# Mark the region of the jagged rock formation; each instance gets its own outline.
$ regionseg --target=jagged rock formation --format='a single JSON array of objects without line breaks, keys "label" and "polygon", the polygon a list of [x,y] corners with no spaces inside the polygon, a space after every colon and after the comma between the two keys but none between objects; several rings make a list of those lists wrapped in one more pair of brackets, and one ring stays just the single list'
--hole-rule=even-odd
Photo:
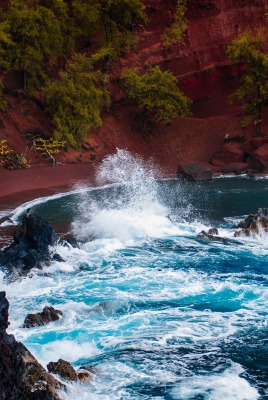
[{"label": "jagged rock formation", "polygon": [[235,231],[234,236],[236,237],[243,236],[247,236],[259,234],[261,231],[268,232],[268,208],[259,208],[257,213],[255,214],[251,214],[245,218],[245,220],[240,221],[238,225],[233,226],[234,229],[240,229],[237,231]]},{"label": "jagged rock formation", "polygon": [[3,269],[11,280],[18,276],[26,274],[33,268],[41,268],[42,264],[50,260],[49,246],[55,245],[56,239],[56,235],[54,230],[50,224],[46,221],[37,213],[29,208],[23,218],[21,230],[14,233],[13,243],[1,252],[0,262]]},{"label": "jagged rock formation", "polygon": [[56,362],[50,362],[47,366],[48,371],[51,373],[59,375],[64,379],[70,381],[77,381],[78,378],[76,372],[69,362],[66,361],[66,360],[60,359]]},{"label": "jagged rock formation", "polygon": [[268,136],[264,137],[255,137],[248,140],[231,140],[228,137],[221,150],[215,154],[211,160],[211,164],[220,167],[226,172],[242,173],[256,171],[254,172],[267,173],[268,171]]},{"label": "jagged rock formation", "polygon": [[28,314],[25,319],[22,327],[25,328],[29,328],[37,326],[42,326],[47,324],[50,322],[58,320],[63,313],[62,311],[58,310],[57,310],[52,307],[46,306],[48,307],[44,307],[43,311],[38,313],[32,314]]},{"label": "jagged rock formation", "polygon": [[56,362],[50,362],[47,366],[48,371],[51,373],[59,375],[62,379],[69,381],[76,381],[87,382],[91,380],[93,375],[93,374],[97,373],[97,369],[92,366],[86,367],[87,366],[82,366],[78,369],[77,373],[74,369],[70,363],[65,360],[61,359],[60,359]]},{"label": "jagged rock formation", "polygon": [[220,237],[219,238],[219,233],[217,228],[210,228],[207,232],[203,230],[196,236],[201,239],[211,241],[221,241],[224,239]]},{"label": "jagged rock formation", "polygon": [[5,292],[0,292],[0,355],[1,359],[0,366],[0,400],[61,400],[56,391],[64,387],[41,366],[26,347],[21,343],[16,341],[15,337],[6,333],[6,330],[9,324],[8,319],[8,314],[9,304]]}]

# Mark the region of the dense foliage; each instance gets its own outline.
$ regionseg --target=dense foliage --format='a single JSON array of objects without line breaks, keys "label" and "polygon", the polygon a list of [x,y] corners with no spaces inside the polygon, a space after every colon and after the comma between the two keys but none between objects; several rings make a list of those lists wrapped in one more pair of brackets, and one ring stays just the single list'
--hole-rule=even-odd
[{"label": "dense foliage", "polygon": [[[0,73],[9,68],[19,72],[23,78],[23,89],[32,95],[35,90],[42,90],[46,108],[52,117],[55,129],[51,143],[40,142],[37,150],[53,154],[53,147],[48,147],[52,143],[65,143],[66,147],[78,148],[85,139],[88,131],[101,125],[101,111],[110,106],[110,96],[106,87],[109,77],[109,69],[111,61],[115,60],[122,50],[126,51],[137,42],[136,27],[148,21],[142,0],[10,0],[6,8],[0,10]],[[141,76],[135,71],[129,71],[124,75],[129,97],[137,100],[140,109],[145,112],[149,110],[153,111],[159,121],[166,122],[178,115],[188,115],[190,102],[178,88],[176,79],[168,72],[161,72],[159,67],[149,69],[145,75]],[[174,22],[165,35],[165,42],[179,39],[187,29],[186,10],[186,0],[177,0]],[[4,111],[7,105],[3,97],[3,88],[0,80],[0,111]]]},{"label": "dense foliage", "polygon": [[190,107],[191,101],[182,93],[178,87],[178,80],[168,71],[162,72],[158,66],[152,67],[143,75],[140,75],[137,70],[129,70],[124,73],[123,76],[129,97],[137,101],[139,109],[143,112],[149,111],[150,110],[154,112],[158,121],[161,122],[166,123],[178,116],[183,116],[190,115]]},{"label": "dense foliage", "polygon": [[71,61],[69,61],[66,67],[66,71],[62,72],[59,80],[51,80],[44,90],[45,97],[48,105],[48,110],[52,115],[55,126],[54,137],[57,140],[66,142],[67,147],[78,147],[80,143],[84,141],[87,131],[101,125],[101,113],[102,109],[110,105],[110,97],[105,85],[107,76],[100,71],[94,71],[92,65],[91,59],[81,54],[76,54]]},{"label": "dense foliage", "polygon": [[129,48],[135,41],[135,35],[133,29],[135,21],[145,21],[146,17],[141,0],[74,0],[70,1],[58,0],[11,0],[6,11],[1,10],[0,15],[0,67],[10,67],[24,73],[24,89],[32,89],[40,87],[46,80],[46,66],[48,61],[56,61],[61,57],[68,59],[74,50],[77,39],[86,41],[90,46],[93,35],[98,31],[96,41],[98,50],[104,46],[109,47],[112,54],[117,54],[122,47]]},{"label": "dense foliage", "polygon": [[18,70],[24,71],[24,88],[26,89],[28,85],[32,88],[38,86],[40,81],[45,80],[44,63],[47,59],[56,58],[58,54],[62,54],[63,40],[63,34],[60,20],[51,8],[40,5],[38,0],[28,0],[24,1],[16,0],[12,0],[6,15],[7,20],[3,22],[10,24],[9,34],[12,41],[12,45],[7,52],[7,57],[12,67]]},{"label": "dense foliage", "polygon": [[263,106],[267,104],[268,96],[268,54],[265,48],[267,38],[262,30],[255,34],[248,30],[244,32],[229,45],[227,51],[229,59],[242,65],[243,68],[241,74],[241,85],[232,96],[233,99],[237,99],[242,103],[242,107],[247,116],[244,118],[243,122],[246,126],[251,120],[255,123],[255,134],[259,136],[261,129]]}]

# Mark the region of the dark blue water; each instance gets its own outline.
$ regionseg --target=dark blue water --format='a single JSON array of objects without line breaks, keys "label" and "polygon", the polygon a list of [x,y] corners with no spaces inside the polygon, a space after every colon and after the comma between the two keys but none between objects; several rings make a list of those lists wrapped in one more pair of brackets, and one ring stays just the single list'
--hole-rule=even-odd
[{"label": "dark blue water", "polygon": [[[31,277],[4,287],[11,303],[11,332],[28,347],[43,364],[63,358],[69,361],[76,367],[93,364],[99,371],[89,384],[68,384],[68,394],[62,394],[64,399],[107,399],[228,400],[251,400],[268,398],[268,237],[265,233],[249,238],[234,238],[232,225],[246,215],[268,205],[268,181],[243,178],[216,179],[210,182],[181,183],[177,180],[155,181],[153,167],[121,150],[117,155],[106,159],[100,170],[100,180],[111,176],[116,184],[100,188],[83,188],[80,192],[36,202],[35,209],[52,223],[60,234],[70,232],[83,243],[80,249],[58,246],[56,250],[66,261],[62,263],[56,262],[42,271],[32,273]],[[20,328],[26,313],[39,311],[48,303],[64,311],[62,319],[47,326],[28,330]],[[208,242],[196,237],[199,232],[212,226],[219,227],[221,241]],[[15,211],[12,219],[17,220],[26,206]]]}]

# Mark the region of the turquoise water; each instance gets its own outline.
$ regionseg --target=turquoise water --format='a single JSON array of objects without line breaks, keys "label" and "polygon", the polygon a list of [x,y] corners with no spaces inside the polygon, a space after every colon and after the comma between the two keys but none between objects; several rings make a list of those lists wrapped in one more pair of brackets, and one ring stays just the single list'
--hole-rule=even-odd
[{"label": "turquoise water", "polygon": [[[85,187],[75,188],[73,193],[33,201],[33,207],[56,227],[59,235],[69,232],[83,243],[79,249],[58,245],[56,250],[66,262],[56,262],[42,271],[33,271],[31,276],[9,285],[1,284],[11,302],[9,331],[25,344],[45,367],[48,362],[64,358],[77,367],[81,365],[94,365],[99,371],[89,384],[68,384],[68,392],[62,395],[63,399],[178,400],[251,400],[268,398],[268,273],[268,237],[265,233],[249,238],[234,238],[231,226],[245,215],[256,211],[260,207],[268,206],[268,180],[241,178],[216,179],[210,182],[180,183],[177,179],[156,181],[156,167],[120,149],[115,156],[108,157],[99,169],[99,183],[106,182],[105,186],[94,188]],[[47,326],[25,330],[20,327],[27,313],[39,311],[48,303],[63,311],[63,318]],[[212,226],[218,227],[222,241],[207,242],[197,237],[199,232]],[[11,218],[18,222],[27,204],[15,210]]]}]

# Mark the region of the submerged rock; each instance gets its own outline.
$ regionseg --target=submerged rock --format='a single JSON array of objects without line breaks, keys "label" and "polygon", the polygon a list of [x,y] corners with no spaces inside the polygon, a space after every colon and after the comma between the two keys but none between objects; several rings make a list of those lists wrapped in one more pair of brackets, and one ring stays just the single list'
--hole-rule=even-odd
[{"label": "submerged rock", "polygon": [[87,371],[79,370],[77,376],[79,381],[84,383],[89,382],[92,378],[92,374]]},{"label": "submerged rock", "polygon": [[15,337],[6,333],[6,329],[9,325],[8,318],[8,314],[9,304],[5,292],[0,292],[0,353],[1,357],[0,370],[0,400],[60,400],[57,390],[62,389],[64,386],[52,376],[42,367],[25,346],[21,343],[16,341]]},{"label": "submerged rock", "polygon": [[216,241],[220,241],[224,238],[218,237],[219,233],[217,228],[210,228],[207,232],[203,230],[197,235],[199,238],[207,240]]},{"label": "submerged rock", "polygon": [[46,221],[37,213],[29,208],[23,218],[21,230],[14,233],[13,243],[2,251],[0,261],[2,268],[11,280],[18,276],[26,274],[33,268],[41,268],[42,263],[48,263],[50,260],[49,246],[55,245],[56,239],[56,235],[54,230],[50,224]]},{"label": "submerged rock", "polygon": [[32,314],[28,314],[26,317],[22,326],[24,328],[29,328],[37,326],[42,326],[47,324],[53,321],[59,320],[60,316],[63,314],[62,311],[54,309],[55,308],[48,306],[44,307],[43,311],[38,313]]},{"label": "submerged rock", "polygon": [[80,370],[84,370],[91,373],[92,374],[97,374],[99,372],[98,368],[95,367],[91,365],[87,366],[84,366],[84,365],[80,367],[78,371],[79,372]]},{"label": "submerged rock", "polygon": [[207,233],[209,234],[207,235],[213,235],[213,236],[217,235],[218,237],[219,233],[217,228],[210,228]]},{"label": "submerged rock", "polygon": [[51,373],[59,375],[61,377],[66,380],[71,381],[77,381],[78,377],[76,372],[69,362],[66,361],[62,359],[60,359],[56,362],[50,362],[47,366],[48,371]]},{"label": "submerged rock", "polygon": [[233,226],[233,229],[240,229],[236,231],[235,230],[234,235],[235,237],[244,236],[248,236],[257,234],[261,232],[262,231],[268,232],[268,208],[259,208],[257,213],[255,214],[251,214],[245,218],[245,220],[240,221],[238,225]]},{"label": "submerged rock", "polygon": [[89,382],[98,371],[97,370],[94,366],[82,366],[78,369],[77,373],[70,363],[65,360],[61,359],[60,359],[56,362],[50,362],[47,366],[48,371],[51,373],[59,375],[62,379],[69,381],[79,381],[83,383]]},{"label": "submerged rock", "polygon": [[78,379],[82,382],[88,382],[92,379],[94,374],[98,373],[98,369],[91,365],[89,366],[83,366],[79,367],[79,368],[77,372]]}]

